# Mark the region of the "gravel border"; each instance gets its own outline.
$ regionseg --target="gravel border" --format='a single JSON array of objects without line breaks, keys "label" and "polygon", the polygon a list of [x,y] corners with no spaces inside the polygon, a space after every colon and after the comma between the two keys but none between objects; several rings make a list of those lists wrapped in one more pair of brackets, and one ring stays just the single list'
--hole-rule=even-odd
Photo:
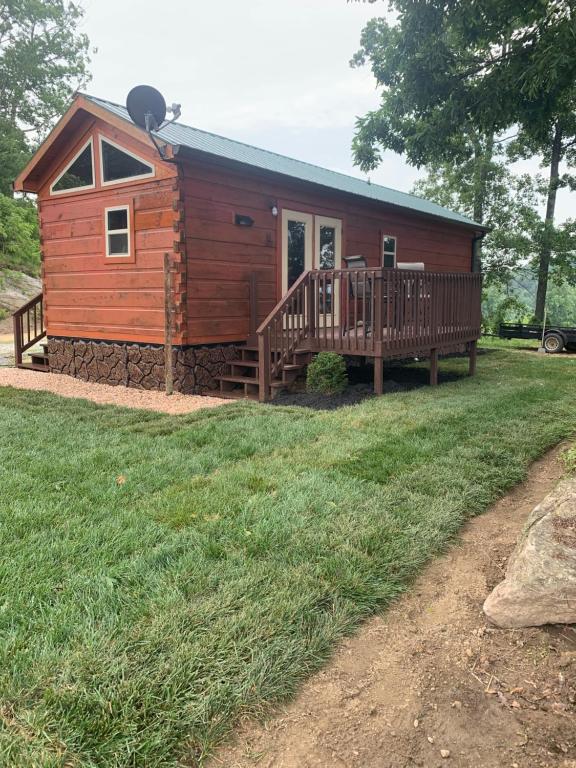
[{"label": "gravel border", "polygon": [[0,367],[0,387],[15,387],[15,388],[49,392],[65,397],[86,399],[96,403],[162,412],[174,415],[190,413],[205,408],[212,408],[227,404],[234,401],[210,396],[188,395],[178,393],[168,396],[163,392],[122,387],[88,382],[65,375],[46,373],[6,367]]}]

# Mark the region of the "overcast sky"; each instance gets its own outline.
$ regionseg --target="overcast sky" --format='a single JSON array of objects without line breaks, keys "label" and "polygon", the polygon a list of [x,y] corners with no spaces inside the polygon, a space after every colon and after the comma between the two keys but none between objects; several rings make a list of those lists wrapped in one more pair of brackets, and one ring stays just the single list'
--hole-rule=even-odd
[{"label": "overcast sky", "polygon": [[[329,168],[365,178],[352,163],[351,148],[355,118],[378,105],[378,95],[369,69],[351,69],[348,62],[359,46],[361,30],[369,19],[386,11],[385,3],[348,3],[343,0],[83,0],[86,13],[84,28],[97,52],[93,57],[90,93],[124,104],[129,88],[142,82],[160,88],[168,102],[182,103],[181,122]],[[369,175],[372,181],[408,192],[420,174],[394,153],[387,153],[381,166]],[[562,218],[569,215],[568,195],[562,194],[559,213]]]}]

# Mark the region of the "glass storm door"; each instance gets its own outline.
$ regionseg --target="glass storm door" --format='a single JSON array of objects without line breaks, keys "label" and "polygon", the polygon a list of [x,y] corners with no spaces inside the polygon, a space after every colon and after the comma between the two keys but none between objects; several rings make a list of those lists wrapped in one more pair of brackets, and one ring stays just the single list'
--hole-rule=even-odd
[{"label": "glass storm door", "polygon": [[282,210],[282,295],[286,294],[302,273],[307,270],[312,269],[313,218],[311,214],[295,212],[288,210]]},{"label": "glass storm door", "polygon": [[[286,294],[302,273],[310,269],[329,270],[341,268],[342,220],[287,210],[282,210],[282,295]],[[319,282],[319,305],[317,309],[320,325],[331,324],[333,315],[335,323],[339,322],[340,300],[340,279],[333,284],[329,278]]]},{"label": "glass storm door", "polygon": [[[314,268],[321,270],[336,270],[341,269],[341,255],[342,221],[337,219],[315,216],[315,235]],[[331,281],[327,279],[326,283],[320,282],[319,303],[319,314],[321,322],[330,318],[330,323],[333,314],[335,323],[339,322],[340,299],[340,280]]]}]

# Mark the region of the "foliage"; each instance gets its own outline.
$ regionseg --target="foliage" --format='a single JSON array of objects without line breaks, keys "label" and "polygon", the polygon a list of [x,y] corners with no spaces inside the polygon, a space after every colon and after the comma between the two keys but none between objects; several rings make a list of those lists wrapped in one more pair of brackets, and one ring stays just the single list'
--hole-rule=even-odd
[{"label": "foliage", "polygon": [[[515,272],[528,266],[534,275],[538,274],[540,254],[547,226],[541,212],[547,191],[547,183],[542,177],[526,174],[516,175],[511,172],[502,159],[492,159],[486,179],[486,191],[484,201],[484,223],[492,229],[483,240],[482,263],[486,283],[498,282],[504,285],[514,279]],[[473,217],[475,165],[474,158],[460,164],[444,163],[434,163],[427,167],[427,176],[415,184],[414,192],[447,207]],[[566,282],[576,285],[576,223],[571,220],[553,228],[550,244],[552,256],[552,279],[557,283]]]},{"label": "foliage", "polygon": [[484,333],[490,333],[497,334],[500,323],[508,322],[523,323],[528,322],[530,314],[529,308],[514,295],[506,295],[503,297],[496,297],[485,291],[483,298],[483,310],[482,323]]},{"label": "foliage", "polygon": [[576,446],[573,445],[572,447],[563,452],[562,457],[566,470],[570,474],[576,474]]},{"label": "foliage", "polygon": [[361,48],[352,61],[356,65],[369,64],[383,94],[380,108],[359,119],[353,148],[357,163],[364,169],[373,168],[381,160],[381,147],[405,154],[409,162],[417,166],[450,163],[473,163],[474,219],[482,223],[495,144],[500,141],[501,131],[517,128],[516,151],[527,156],[540,155],[549,169],[545,219],[539,233],[538,284],[535,313],[542,317],[550,267],[555,265],[555,242],[566,234],[554,228],[556,189],[575,180],[560,173],[559,166],[562,161],[573,162],[576,149],[576,65],[572,0],[480,0],[476,3],[445,3],[440,0],[392,0],[390,6],[397,12],[393,23],[381,18],[370,21],[362,33]]},{"label": "foliage", "polygon": [[[488,232],[483,241],[482,256],[482,266],[486,281],[505,282],[510,279],[511,271],[535,257],[537,232],[541,222],[539,188],[535,180],[528,175],[514,176],[500,159],[492,159],[487,165],[485,193],[483,199],[483,221],[492,231]],[[460,164],[446,163],[433,163],[427,167],[427,176],[416,183],[413,192],[473,218],[476,195],[475,183],[476,163],[473,157]]]},{"label": "foliage", "polygon": [[307,388],[309,391],[316,392],[326,395],[334,395],[342,393],[346,388],[348,384],[348,379],[346,365],[344,358],[339,354],[332,352],[321,352],[314,357],[307,370]]},{"label": "foliage", "polygon": [[0,193],[10,194],[12,180],[22,167],[35,143],[45,134],[54,119],[64,111],[74,91],[88,82],[89,44],[87,36],[79,30],[84,12],[79,4],[63,0],[0,0]]},{"label": "foliage", "polygon": [[[536,279],[531,271],[520,269],[510,275],[506,284],[490,283],[485,288],[483,296],[483,324],[486,331],[496,333],[500,322],[520,322],[529,323],[534,321],[533,310],[537,287]],[[550,286],[547,298],[547,323],[558,325],[576,326],[576,286],[565,282],[557,283],[553,281]]]},{"label": "foliage", "polygon": [[531,461],[576,429],[573,362],[569,359],[493,351],[478,359],[478,376],[468,379],[466,359],[444,360],[445,370],[462,377],[453,383],[369,400],[331,413],[239,403],[182,417],[107,407],[37,392],[0,388],[0,468],[0,498],[10,501],[0,505],[0,579],[4,593],[0,618],[0,690],[10,712],[0,736],[0,763],[17,768],[36,766],[143,766],[196,765],[242,716],[261,715],[267,707],[292,695],[299,684],[329,657],[340,640],[369,615],[390,603],[467,520],[523,478]]},{"label": "foliage", "polygon": [[393,23],[384,18],[371,19],[362,33],[360,49],[353,59],[353,65],[369,64],[382,92],[381,107],[358,120],[358,130],[354,146],[357,163],[366,169],[375,167],[380,159],[379,146],[407,155],[410,162],[418,166],[437,160],[468,159],[476,137],[491,137],[517,123],[532,124],[531,133],[542,137],[560,109],[568,108],[576,76],[576,61],[573,55],[574,33],[570,0],[480,0],[476,4],[462,3],[447,4],[439,0],[392,0],[391,6],[397,13]]},{"label": "foliage", "polygon": [[0,270],[9,269],[24,272],[32,276],[37,276],[39,272],[40,262],[37,210],[34,203],[25,199],[16,199],[0,194]]}]

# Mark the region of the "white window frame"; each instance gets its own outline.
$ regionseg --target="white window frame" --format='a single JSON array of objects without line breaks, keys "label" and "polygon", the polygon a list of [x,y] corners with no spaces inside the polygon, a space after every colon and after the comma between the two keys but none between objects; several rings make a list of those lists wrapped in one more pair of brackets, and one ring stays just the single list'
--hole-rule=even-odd
[{"label": "white window frame", "polygon": [[397,268],[397,247],[398,249],[397,237],[392,235],[383,233],[381,239],[381,259],[382,267],[384,267],[384,260],[385,255],[391,255],[392,251],[384,251],[384,244],[386,239],[392,239],[394,242],[394,253],[393,251],[394,259],[394,264],[392,268]]},{"label": "white window frame", "polygon": [[[96,171],[94,159],[94,148],[93,137],[91,136],[81,147],[65,167],[54,180],[50,186],[50,195],[72,194],[82,190],[94,189],[96,186]],[[91,184],[62,190],[54,190],[54,186],[58,183],[78,158],[85,150],[88,145],[90,145],[91,151],[92,173],[92,178],[93,180]]]},{"label": "white window frame", "polygon": [[[132,253],[131,222],[131,213],[129,205],[120,205],[116,206],[108,207],[104,209],[105,223],[106,258],[114,259],[126,259],[131,257]],[[117,253],[111,254],[109,251],[109,235],[113,235],[116,234],[126,234],[128,243],[128,253]],[[127,214],[127,228],[109,230],[109,224],[108,213],[114,211],[118,211],[120,210],[125,210]]]},{"label": "white window frame", "polygon": [[[99,134],[99,161],[100,179],[102,187],[156,177],[156,170],[154,164],[132,152],[123,146],[115,142],[106,136]],[[103,156],[103,142],[106,142],[118,150],[138,161],[151,167],[151,171],[148,173],[106,181],[104,177]]]}]

